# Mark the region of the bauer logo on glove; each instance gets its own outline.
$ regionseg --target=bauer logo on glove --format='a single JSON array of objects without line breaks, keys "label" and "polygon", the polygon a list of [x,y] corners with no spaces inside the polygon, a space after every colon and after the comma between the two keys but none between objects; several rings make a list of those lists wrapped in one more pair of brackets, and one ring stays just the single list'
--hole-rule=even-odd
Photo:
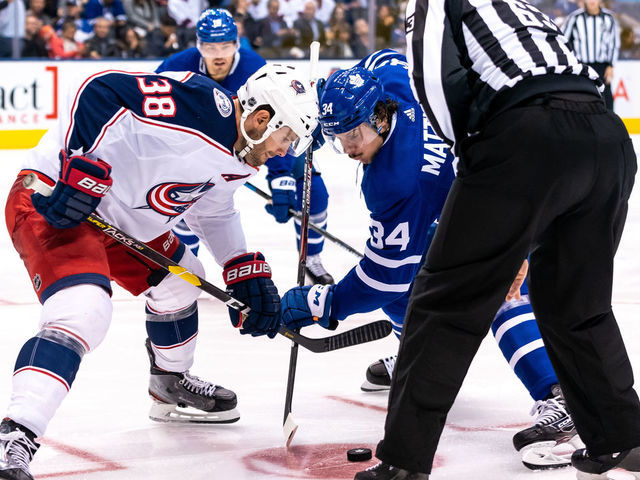
[{"label": "bauer logo on glove", "polygon": [[[267,278],[271,278],[271,270],[269,265],[264,260],[252,259],[249,261],[244,263],[234,264],[226,268],[223,273],[225,283],[228,285],[253,278],[263,277]],[[228,263],[233,263],[236,259],[234,259]]]}]

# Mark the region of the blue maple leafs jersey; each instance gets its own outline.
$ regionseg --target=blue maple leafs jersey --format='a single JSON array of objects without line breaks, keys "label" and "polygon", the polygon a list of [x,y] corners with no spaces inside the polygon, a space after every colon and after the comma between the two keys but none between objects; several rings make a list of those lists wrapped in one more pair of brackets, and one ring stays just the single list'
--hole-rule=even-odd
[{"label": "blue maple leafs jersey", "polygon": [[[266,61],[259,55],[253,51],[245,48],[240,48],[235,54],[233,63],[228,76],[223,80],[219,82],[223,87],[235,94],[237,91],[253,73],[266,64]],[[156,73],[167,71],[190,71],[203,75],[208,76],[208,74],[205,63],[200,53],[196,47],[192,47],[181,52],[174,54],[162,62],[156,69]]]},{"label": "blue maple leafs jersey", "polygon": [[[252,50],[241,47],[237,50],[228,76],[218,83],[235,94],[253,73],[266,64],[265,60],[258,54]],[[156,72],[175,71],[189,71],[203,75],[208,76],[208,72],[203,58],[196,47],[193,47],[177,53],[164,60],[156,69]],[[287,155],[283,157],[275,157],[268,160],[266,165],[272,175],[291,172],[293,168],[294,157]]]},{"label": "blue maple leafs jersey", "polygon": [[370,236],[365,248],[365,256],[334,288],[331,317],[341,320],[354,313],[371,311],[381,307],[389,315],[397,331],[401,328],[413,280],[421,264],[426,249],[428,232],[432,223],[438,218],[455,175],[453,163],[454,158],[443,141],[439,139],[423,114],[419,104],[414,98],[410,87],[406,57],[394,51],[386,49],[366,57],[358,65],[372,71],[382,82],[386,96],[398,103],[398,110],[391,122],[390,133],[370,164],[365,166],[361,187],[371,220]]}]

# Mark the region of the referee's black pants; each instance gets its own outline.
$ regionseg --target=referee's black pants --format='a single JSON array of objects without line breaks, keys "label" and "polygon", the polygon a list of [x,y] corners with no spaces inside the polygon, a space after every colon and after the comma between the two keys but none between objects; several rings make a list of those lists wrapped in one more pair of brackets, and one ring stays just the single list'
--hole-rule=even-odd
[{"label": "referee's black pants", "polygon": [[610,453],[640,445],[640,404],[634,391],[631,366],[611,307],[613,258],[621,236],[637,165],[632,143],[620,119],[606,109],[602,100],[592,95],[576,94],[549,94],[496,116],[478,135],[468,138],[462,145],[458,176],[450,192],[424,265],[415,280],[405,320],[390,396],[384,438],[378,446],[376,457],[396,467],[429,473],[444,423],[472,360],[525,257],[531,252],[529,288],[532,304],[545,343],[579,432],[592,454]]}]

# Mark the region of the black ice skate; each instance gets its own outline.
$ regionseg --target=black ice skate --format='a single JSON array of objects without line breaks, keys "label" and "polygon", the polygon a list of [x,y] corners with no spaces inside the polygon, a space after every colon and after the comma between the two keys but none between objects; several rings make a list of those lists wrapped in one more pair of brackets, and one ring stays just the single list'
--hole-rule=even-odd
[{"label": "black ice skate", "polygon": [[611,478],[606,473],[613,469],[622,469],[636,478],[640,480],[640,446],[636,448],[617,453],[598,456],[590,456],[585,449],[579,449],[574,452],[571,459],[571,465],[578,470],[577,475],[577,480],[607,480]]},{"label": "black ice skate", "polygon": [[570,457],[575,449],[583,446],[578,436],[573,422],[567,410],[564,398],[559,385],[553,385],[550,394],[545,400],[537,401],[530,413],[536,416],[533,426],[516,433],[513,438],[514,447],[521,452],[523,464],[527,467],[534,470],[565,467],[571,463]]},{"label": "black ice skate", "polygon": [[149,394],[153,401],[149,414],[150,419],[163,422],[202,423],[233,423],[241,417],[236,409],[237,401],[235,392],[202,380],[186,371],[182,373],[164,371],[157,367],[150,340],[146,339],[146,346],[151,364],[150,371]]},{"label": "black ice skate", "polygon": [[361,386],[361,390],[368,392],[386,391],[390,389],[391,377],[397,357],[397,355],[393,355],[379,360],[371,364],[366,371],[366,381]]},{"label": "black ice skate", "polygon": [[35,441],[36,435],[25,427],[5,417],[0,424],[0,478],[12,480],[34,480],[29,470],[29,465],[40,444]]},{"label": "black ice skate", "polygon": [[322,264],[319,253],[318,255],[312,255],[307,257],[306,262],[305,272],[310,281],[314,284],[330,285],[334,284],[334,280],[332,276],[328,273]]},{"label": "black ice skate", "polygon": [[353,480],[428,480],[430,475],[423,473],[411,472],[391,466],[383,462],[381,462],[376,465],[363,471],[357,473]]}]

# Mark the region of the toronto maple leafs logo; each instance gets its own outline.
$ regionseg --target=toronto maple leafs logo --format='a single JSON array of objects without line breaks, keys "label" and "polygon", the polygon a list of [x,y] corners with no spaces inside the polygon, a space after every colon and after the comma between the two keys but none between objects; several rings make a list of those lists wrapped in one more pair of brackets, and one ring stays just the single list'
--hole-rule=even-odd
[{"label": "toronto maple leafs logo", "polygon": [[348,82],[352,85],[356,87],[360,87],[365,84],[364,83],[364,79],[359,75],[361,74],[352,74],[354,75],[349,75]]},{"label": "toronto maple leafs logo", "polygon": [[209,181],[201,183],[194,184],[170,182],[157,185],[152,188],[146,195],[147,205],[137,208],[149,208],[167,217],[172,218],[182,214],[189,208],[201,197],[215,185]]}]

